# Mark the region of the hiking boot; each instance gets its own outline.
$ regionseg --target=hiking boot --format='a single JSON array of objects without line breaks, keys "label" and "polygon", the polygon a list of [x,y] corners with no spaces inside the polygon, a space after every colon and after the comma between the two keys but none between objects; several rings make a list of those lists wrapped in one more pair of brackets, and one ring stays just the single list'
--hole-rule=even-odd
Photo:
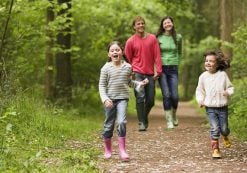
[{"label": "hiking boot", "polygon": [[228,137],[226,136],[223,137],[224,145],[226,148],[230,148],[231,147],[231,143]]},{"label": "hiking boot", "polygon": [[145,127],[144,123],[140,122],[139,125],[139,131],[146,131],[146,127]]},{"label": "hiking boot", "polygon": [[217,148],[215,149],[213,149],[212,156],[213,159],[220,159],[221,158],[221,154],[219,149]]},{"label": "hiking boot", "polygon": [[216,140],[212,140],[211,143],[212,153],[212,157],[213,159],[217,159],[221,158],[221,154],[219,148],[219,144],[218,139]]}]

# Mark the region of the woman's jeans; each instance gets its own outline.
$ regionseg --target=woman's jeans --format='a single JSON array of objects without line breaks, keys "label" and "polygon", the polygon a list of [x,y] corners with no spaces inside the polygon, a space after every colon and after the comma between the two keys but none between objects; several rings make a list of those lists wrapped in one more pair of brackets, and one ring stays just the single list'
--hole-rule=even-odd
[{"label": "woman's jeans", "polygon": [[159,82],[162,93],[163,99],[163,106],[165,110],[170,110],[171,108],[176,109],[177,109],[178,105],[178,99],[179,101],[178,94],[178,66],[176,65],[163,65],[162,68],[162,74],[159,79]]},{"label": "woman's jeans", "polygon": [[208,117],[210,125],[210,133],[211,139],[216,140],[218,140],[221,134],[224,136],[228,136],[230,132],[230,130],[228,127],[228,106],[223,106],[225,107],[206,107],[206,110]]},{"label": "woman's jeans", "polygon": [[113,107],[111,108],[104,108],[105,114],[104,128],[102,134],[103,137],[106,138],[111,138],[113,135],[114,128],[115,122],[116,120],[117,128],[117,135],[120,137],[125,137],[126,135],[126,127],[127,121],[126,116],[128,104],[128,99],[122,99],[120,100],[113,100]]},{"label": "woman's jeans", "polygon": [[155,80],[153,79],[153,75],[146,75],[138,73],[135,72],[135,80],[140,81],[144,80],[146,77],[149,81],[149,83],[143,87],[145,88],[139,92],[138,93],[135,89],[134,91],[136,99],[136,107],[139,124],[142,123],[144,124],[147,129],[148,125],[148,115],[154,105],[155,89]]}]

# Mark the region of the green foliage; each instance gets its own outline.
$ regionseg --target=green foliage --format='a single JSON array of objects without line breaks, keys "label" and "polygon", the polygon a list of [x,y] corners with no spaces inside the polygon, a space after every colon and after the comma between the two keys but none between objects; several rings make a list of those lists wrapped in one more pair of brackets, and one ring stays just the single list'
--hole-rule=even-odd
[{"label": "green foliage", "polygon": [[231,99],[230,109],[229,113],[231,129],[232,131],[237,137],[246,141],[247,139],[247,133],[246,135],[247,127],[247,106],[246,108],[247,102],[247,93],[246,89],[247,79],[246,77],[241,80],[234,80],[235,93],[234,94]]},{"label": "green foliage", "polygon": [[[54,170],[54,165],[48,165],[52,167],[45,167],[50,158],[52,163],[56,161],[60,164],[57,165],[62,172],[70,169],[87,171],[96,170],[95,165],[95,161],[98,151],[88,143],[84,141],[93,141],[97,142],[97,138],[91,135],[93,133],[98,133],[101,125],[101,119],[96,116],[86,117],[78,115],[76,109],[72,109],[68,110],[54,107],[48,107],[40,100],[40,96],[35,92],[29,90],[23,93],[19,93],[6,104],[6,108],[0,118],[0,135],[1,133],[0,150],[0,172],[25,172],[46,172],[50,170]],[[78,148],[73,148],[76,142]]]},{"label": "green foliage", "polygon": [[[215,37],[219,35],[217,3],[213,0],[201,1],[179,0],[175,1],[165,0],[128,0],[124,1],[118,0],[72,0],[72,16],[65,16],[58,17],[46,26],[46,11],[48,6],[52,6],[56,15],[60,9],[68,9],[66,4],[58,5],[55,0],[53,5],[47,1],[14,0],[14,7],[11,16],[3,51],[3,57],[6,63],[8,78],[3,84],[1,80],[0,103],[0,131],[1,137],[0,172],[97,172],[95,161],[98,151],[89,143],[98,140],[92,133],[98,133],[103,121],[103,108],[97,88],[100,70],[107,58],[107,45],[113,40],[118,40],[124,43],[133,32],[131,26],[132,21],[135,16],[140,15],[146,19],[146,31],[156,33],[162,17],[166,15],[173,16],[177,32],[182,34],[184,41],[184,53],[179,72],[180,83],[179,88],[179,94],[182,99],[191,99],[194,94],[198,78],[202,71],[203,60],[202,55],[206,49],[219,48],[219,42]],[[64,51],[73,53],[71,59],[73,82],[73,101],[69,108],[48,106],[43,103],[42,89],[45,67],[45,53],[48,39],[55,42],[58,31],[71,26],[72,42],[72,48]],[[234,34],[235,42],[232,46],[234,53],[232,64],[233,77],[239,81],[234,81],[235,91],[230,108],[230,123],[232,132],[242,138],[246,139],[246,103],[246,94],[244,87],[246,83],[246,43],[246,24],[237,29]],[[9,0],[1,0],[0,5],[0,23],[4,26],[8,15]],[[136,114],[135,107],[135,97],[131,88],[131,96],[128,110],[129,114]],[[24,90],[31,87],[37,88],[39,95],[35,92],[30,94],[30,90]],[[162,99],[159,87],[157,88],[157,98]],[[62,51],[56,44],[52,51]],[[51,31],[51,38],[47,38],[47,31]],[[3,27],[0,27],[0,33],[3,33]],[[72,21],[67,24],[67,20]],[[54,69],[56,67],[48,67]]]},{"label": "green foliage", "polygon": [[[185,43],[183,43],[187,46],[184,48],[184,53],[183,58],[181,62],[179,74],[180,85],[179,90],[180,88],[180,96],[182,100],[190,100],[194,95],[195,90],[196,88],[199,75],[204,71],[204,65],[203,67],[204,62],[203,53],[208,50],[212,49],[216,49],[219,48],[219,43],[220,43],[218,39],[211,36],[208,36],[208,37],[202,40],[201,40],[199,44],[194,44],[189,42],[187,39]],[[184,93],[181,92],[184,91]]]},{"label": "green foliage", "polygon": [[[140,0],[134,1],[119,1],[121,0],[113,1],[104,0],[99,2],[94,0],[75,0],[73,4],[74,27],[77,34],[72,39],[73,44],[80,48],[79,52],[73,55],[74,72],[73,76],[75,83],[87,88],[91,85],[97,85],[100,71],[100,69],[107,60],[107,45],[114,40],[119,40],[124,44],[128,37],[133,33],[132,26],[132,21],[135,16],[140,15],[144,17],[146,21],[146,30],[152,33],[156,33],[161,19],[164,15],[174,15],[176,20],[180,18],[176,16],[184,16],[184,18],[190,18],[194,15],[191,12],[191,1],[182,1],[179,3],[166,1],[165,5],[162,1],[144,1]],[[170,8],[167,8],[168,4]]]},{"label": "green foliage", "polygon": [[247,27],[244,23],[244,25],[238,27],[236,31],[233,34],[234,39],[234,43],[230,45],[233,50],[233,55],[231,65],[231,70],[232,76],[234,80],[235,93],[232,97],[230,108],[230,123],[232,131],[235,135],[244,140],[247,140],[247,134],[246,136],[247,126],[247,106],[246,108],[247,100],[247,94],[246,90],[247,78],[247,72],[246,68],[247,60],[246,54],[247,56],[247,48],[246,50],[247,44],[246,45],[247,35]]},{"label": "green foliage", "polygon": [[247,37],[247,25],[243,25],[239,27],[236,32],[233,33],[233,35],[235,39],[233,46],[232,44],[233,52],[233,61],[231,62],[232,68],[232,72],[234,79],[240,79],[247,76],[247,71],[246,67],[247,61],[247,41],[246,43]]}]

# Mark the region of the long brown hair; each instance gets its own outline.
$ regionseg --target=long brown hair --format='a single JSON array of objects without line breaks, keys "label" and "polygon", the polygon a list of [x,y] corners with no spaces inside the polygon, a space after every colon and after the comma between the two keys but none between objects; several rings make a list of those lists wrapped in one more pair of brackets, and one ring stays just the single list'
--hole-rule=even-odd
[{"label": "long brown hair", "polygon": [[170,19],[173,24],[173,26],[171,32],[172,37],[174,41],[175,45],[177,45],[177,34],[175,29],[174,22],[173,18],[170,16],[166,16],[164,17],[163,17],[160,23],[160,25],[156,35],[157,38],[165,32],[165,30],[163,26],[163,24],[164,20],[169,19]]},{"label": "long brown hair", "polygon": [[206,57],[207,56],[211,55],[215,57],[218,67],[217,68],[217,72],[218,70],[223,71],[230,67],[230,59],[224,55],[222,51],[220,50],[210,50],[206,52],[203,54],[204,60]]}]

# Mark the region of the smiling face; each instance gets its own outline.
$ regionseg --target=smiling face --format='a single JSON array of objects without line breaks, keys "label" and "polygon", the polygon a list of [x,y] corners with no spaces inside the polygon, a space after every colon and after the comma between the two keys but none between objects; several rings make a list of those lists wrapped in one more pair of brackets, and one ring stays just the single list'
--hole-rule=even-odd
[{"label": "smiling face", "polygon": [[163,27],[166,33],[170,33],[172,31],[173,27],[173,21],[172,23],[171,19],[168,18],[164,20],[163,23]]},{"label": "smiling face", "polygon": [[137,20],[136,22],[135,20],[135,23],[133,27],[136,33],[141,35],[145,33],[145,21],[141,20]]},{"label": "smiling face", "polygon": [[208,72],[212,73],[215,73],[217,70],[218,66],[215,55],[207,55],[205,58],[205,62],[204,66],[205,64],[205,68]]},{"label": "smiling face", "polygon": [[118,44],[114,44],[110,46],[108,53],[108,55],[111,59],[113,63],[120,63],[121,59],[123,55],[123,51],[122,50]]}]

